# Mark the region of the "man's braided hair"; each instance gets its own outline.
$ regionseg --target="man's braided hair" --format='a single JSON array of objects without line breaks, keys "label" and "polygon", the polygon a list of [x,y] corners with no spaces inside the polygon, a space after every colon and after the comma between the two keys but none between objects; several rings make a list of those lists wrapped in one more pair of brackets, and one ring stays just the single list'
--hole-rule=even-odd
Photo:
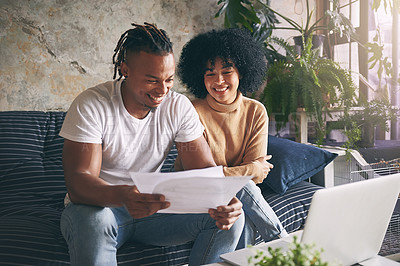
[{"label": "man's braided hair", "polygon": [[115,79],[118,71],[119,76],[118,80],[120,80],[123,76],[120,69],[121,64],[126,61],[128,52],[133,53],[143,51],[149,53],[160,55],[164,55],[172,53],[173,51],[171,42],[165,31],[157,28],[154,24],[150,24],[145,22],[145,24],[143,25],[132,23],[135,28],[127,30],[126,32],[122,34],[114,51],[115,52],[113,56],[114,72],[113,79]]}]

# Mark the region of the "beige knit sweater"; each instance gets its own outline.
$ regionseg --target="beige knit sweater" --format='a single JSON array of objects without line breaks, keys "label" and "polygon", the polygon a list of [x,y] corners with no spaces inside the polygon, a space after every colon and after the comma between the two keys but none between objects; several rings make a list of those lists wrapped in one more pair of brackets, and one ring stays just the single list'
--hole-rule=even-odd
[{"label": "beige knit sweater", "polygon": [[[224,166],[224,172],[225,176],[254,176],[253,180],[257,183],[261,182],[264,177],[261,163],[255,160],[258,158],[266,155],[267,148],[268,120],[266,109],[260,102],[243,96],[239,91],[234,103],[227,105],[219,103],[212,97],[208,94],[206,98],[194,100],[193,103],[205,128],[204,136],[210,147],[216,164]],[[178,161],[175,165],[177,170],[183,170]]]}]

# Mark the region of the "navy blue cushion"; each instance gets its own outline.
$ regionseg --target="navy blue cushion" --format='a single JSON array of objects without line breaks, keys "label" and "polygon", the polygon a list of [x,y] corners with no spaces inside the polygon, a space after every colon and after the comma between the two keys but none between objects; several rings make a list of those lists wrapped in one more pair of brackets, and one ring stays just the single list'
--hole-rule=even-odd
[{"label": "navy blue cushion", "polygon": [[332,153],[317,147],[310,145],[298,143],[293,141],[268,135],[268,154],[272,155],[272,159],[270,161],[274,166],[262,184],[267,186],[280,195],[284,194],[288,188],[298,183],[311,177],[320,171],[335,158],[336,158],[337,154]]}]

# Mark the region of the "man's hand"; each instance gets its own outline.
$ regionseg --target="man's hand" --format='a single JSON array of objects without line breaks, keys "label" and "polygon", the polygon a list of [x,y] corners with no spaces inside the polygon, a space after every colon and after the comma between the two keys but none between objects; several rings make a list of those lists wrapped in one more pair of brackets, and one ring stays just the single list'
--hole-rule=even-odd
[{"label": "man's hand", "polygon": [[239,217],[242,213],[242,204],[239,200],[238,198],[234,197],[227,206],[219,206],[215,209],[209,209],[209,213],[212,218],[216,220],[216,224],[219,229],[224,230],[229,230]]},{"label": "man's hand", "polygon": [[136,186],[125,186],[123,193],[123,203],[126,208],[132,217],[137,219],[146,217],[151,215],[155,213],[159,210],[167,208],[170,206],[170,202],[166,201],[165,196],[158,194],[152,194],[140,193]]}]

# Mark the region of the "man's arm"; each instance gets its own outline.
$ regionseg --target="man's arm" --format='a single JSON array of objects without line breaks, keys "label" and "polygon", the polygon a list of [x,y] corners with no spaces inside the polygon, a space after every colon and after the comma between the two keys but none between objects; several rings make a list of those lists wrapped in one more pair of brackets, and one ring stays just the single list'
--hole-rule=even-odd
[{"label": "man's arm", "polygon": [[184,169],[185,170],[198,169],[216,166],[210,149],[208,144],[203,136],[202,136],[192,141],[183,143],[184,142],[177,142],[176,145],[181,163]]},{"label": "man's arm", "polygon": [[102,159],[102,149],[101,144],[80,143],[65,139],[63,151],[63,162],[65,181],[69,196],[73,203],[77,203],[101,206],[116,207],[125,206],[134,218],[142,218],[150,215],[161,209],[169,207],[170,203],[165,201],[165,197],[162,195],[139,193],[136,186],[120,185],[114,186],[110,185],[99,177]]}]

